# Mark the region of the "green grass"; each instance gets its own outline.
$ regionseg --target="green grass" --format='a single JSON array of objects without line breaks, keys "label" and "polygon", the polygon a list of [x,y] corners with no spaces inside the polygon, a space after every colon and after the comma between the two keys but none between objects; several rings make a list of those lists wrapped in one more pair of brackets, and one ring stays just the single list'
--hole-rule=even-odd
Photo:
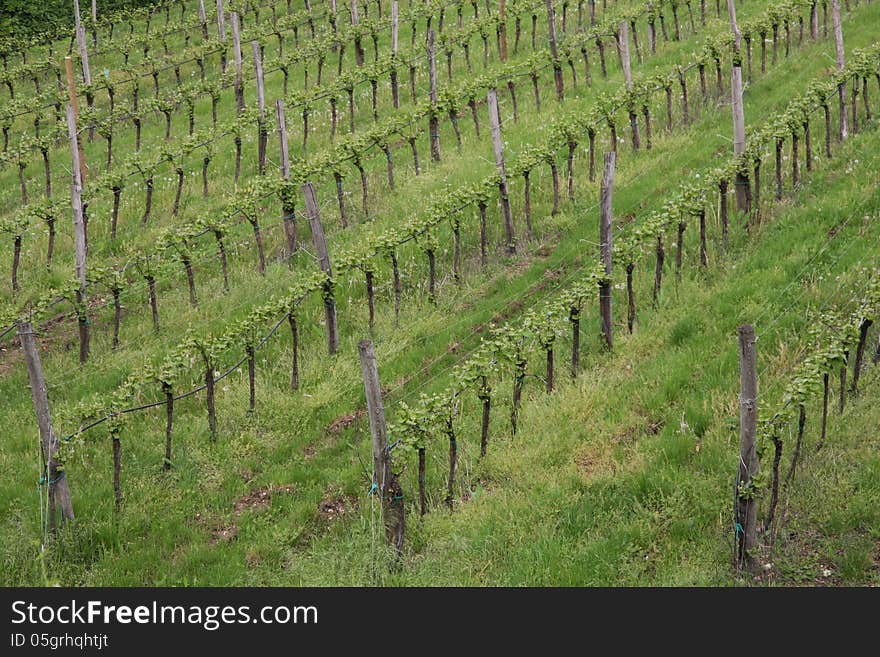
[{"label": "green grass", "polygon": [[[802,343],[809,308],[841,304],[858,283],[845,276],[855,263],[871,263],[877,244],[871,227],[880,210],[871,180],[878,180],[877,138],[872,125],[814,173],[792,198],[769,210],[765,225],[747,240],[737,224],[727,255],[713,245],[709,272],[697,271],[695,231],[688,230],[682,283],[667,269],[659,310],[649,309],[653,259],[636,275],[640,322],[632,337],[619,325],[616,354],[601,354],[593,318],[586,322],[583,373],[572,383],[563,374],[568,342],[561,338],[558,348],[559,389],[548,397],[530,376],[518,435],[508,435],[504,400],[496,406],[488,458],[478,461],[477,399],[463,401],[456,511],[444,511],[446,446],[433,441],[428,452],[432,512],[422,520],[411,505],[402,567],[389,570],[364,465],[369,460],[369,433],[362,418],[331,432],[331,423],[355,412],[363,404],[354,346],[366,316],[360,281],[342,281],[341,317],[352,318],[344,327],[342,357],[326,359],[317,305],[305,310],[301,394],[286,390],[290,352],[286,334],[258,356],[258,411],[246,415],[247,385],[238,373],[223,383],[218,402],[220,440],[211,445],[199,399],[178,404],[173,471],[161,472],[162,409],[133,417],[123,434],[123,513],[112,512],[110,444],[103,429],[86,434],[67,457],[78,517],[45,554],[49,581],[67,584],[316,584],[559,584],[737,584],[731,575],[730,509],[736,454],[736,324],[753,320],[758,326],[762,396],[772,397]],[[376,341],[388,405],[443,386],[450,366],[476,345],[482,323],[507,317],[547,296],[594,256],[596,186],[587,184],[582,156],[576,162],[577,199],[550,217],[547,180],[538,181],[535,217],[540,236],[512,261],[498,257],[481,273],[470,241],[463,288],[443,280],[437,309],[424,303],[417,279],[423,264],[408,263],[401,329],[394,329],[387,284],[381,288]],[[878,467],[871,395],[877,392],[876,376],[871,372],[843,418],[834,418],[827,448],[808,455],[791,491],[768,580],[783,583],[876,583]],[[120,353],[110,353],[106,325],[97,327],[93,362],[78,370],[70,327],[50,331],[52,350],[44,356],[53,404],[62,409],[95,390],[112,390],[124,374],[143,363],[143,352],[173,344],[186,326],[220,327],[290,280],[285,268],[272,267],[264,279],[255,274],[246,259],[233,260],[233,290],[224,297],[216,273],[197,278],[201,306],[188,310],[183,289],[160,293],[163,333],[153,337],[144,307],[128,309]],[[4,584],[42,584],[39,550],[38,461],[36,433],[20,360],[6,356],[14,368],[0,379],[2,394],[10,401],[0,461],[11,475],[0,482]],[[682,179],[728,150],[729,109],[724,106],[703,110],[689,130],[655,135],[655,149],[635,157],[622,150],[615,200],[617,217],[651,208]],[[378,200],[375,225],[393,224],[446,182],[469,182],[489,172],[487,140],[468,137],[462,157],[454,155],[452,136],[444,134],[444,162],[418,179],[402,176],[398,191]],[[784,105],[808,78],[826,69],[832,45],[826,41],[799,50],[747,90],[747,119],[753,126]],[[541,139],[541,126],[555,109],[547,94],[543,114],[535,117],[520,92],[521,123],[505,125],[511,149]],[[848,48],[870,43],[877,7],[866,7],[846,23]],[[660,52],[655,65],[681,60],[698,38]],[[241,505],[248,492],[264,487],[274,490],[270,505]],[[410,500],[415,490],[414,463],[408,463],[403,485]],[[566,102],[565,109],[589,106],[590,94]],[[830,240],[828,231],[851,214],[855,217]],[[502,401],[509,393],[509,380],[496,387]],[[540,374],[541,358],[534,357],[529,373]],[[338,238],[357,240],[363,226]],[[760,10],[760,3],[746,3],[744,12]],[[616,72],[603,87],[621,83]],[[383,175],[378,162],[371,181]]]}]

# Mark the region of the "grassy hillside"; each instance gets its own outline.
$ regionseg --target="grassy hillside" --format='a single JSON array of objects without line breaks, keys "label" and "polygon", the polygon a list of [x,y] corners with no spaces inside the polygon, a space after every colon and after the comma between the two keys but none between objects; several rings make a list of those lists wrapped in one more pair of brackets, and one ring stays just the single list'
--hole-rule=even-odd
[{"label": "grassy hillside", "polygon": [[[445,507],[448,446],[443,436],[434,436],[427,450],[428,515],[419,517],[415,458],[398,458],[408,516],[405,550],[396,568],[383,545],[377,498],[370,496],[370,442],[355,344],[369,335],[363,278],[345,271],[336,283],[342,342],[338,355],[327,358],[320,300],[314,297],[300,306],[300,390],[289,390],[291,343],[285,327],[257,353],[256,412],[249,413],[246,368],[218,383],[218,440],[211,443],[201,394],[175,404],[173,468],[162,471],[165,412],[161,407],[129,416],[122,430],[122,510],[114,512],[111,449],[106,425],[76,437],[64,451],[78,518],[42,549],[39,448],[23,360],[11,336],[3,344],[0,378],[7,427],[0,451],[5,476],[0,485],[4,584],[133,585],[608,585],[877,584],[880,471],[875,433],[877,373],[868,366],[858,395],[831,416],[826,446],[817,452],[817,409],[810,408],[802,465],[783,495],[772,537],[762,534],[761,577],[738,579],[732,569],[733,478],[737,462],[737,325],[751,321],[758,331],[760,406],[771,407],[808,346],[807,330],[820,310],[849,310],[865,285],[860,267],[876,266],[876,221],[880,216],[876,83],[869,87],[870,121],[860,104],[860,130],[825,159],[820,115],[814,124],[813,169],[794,190],[786,176],[783,199],[773,203],[772,156],[765,161],[761,223],[746,233],[743,218],[733,212],[729,245],[722,249],[717,207],[709,213],[709,266],[700,269],[697,229],[686,230],[682,276],[675,277],[673,245],[668,242],[664,285],[657,307],[652,309],[653,255],[636,270],[637,324],[627,332],[622,271],[615,272],[615,351],[602,350],[596,313],[583,313],[580,376],[568,377],[569,335],[558,337],[556,389],[544,393],[542,352],[532,345],[518,432],[509,431],[509,372],[498,382],[487,457],[479,458],[479,402],[473,394],[461,401],[454,512]],[[492,325],[514,323],[581,275],[598,254],[598,183],[588,181],[586,139],[575,154],[572,199],[565,198],[565,152],[557,157],[563,188],[560,212],[553,214],[550,174],[545,167],[532,176],[533,237],[524,236],[523,179],[511,179],[511,195],[520,238],[516,256],[504,254],[499,213],[491,199],[489,262],[481,265],[476,208],[463,211],[461,282],[453,280],[449,229],[440,231],[436,304],[427,300],[425,254],[415,243],[400,252],[404,289],[400,319],[395,320],[389,264],[377,269],[375,341],[389,420],[400,404],[443,389]],[[299,252],[291,269],[282,260],[284,240],[277,202],[259,208],[269,264],[264,275],[256,272],[252,233],[246,222],[228,237],[230,264],[228,293],[209,242],[194,261],[199,305],[191,308],[182,266],[169,267],[160,280],[161,332],[153,332],[143,280],[127,287],[120,348],[111,349],[112,307],[95,308],[91,360],[77,364],[76,321],[62,314],[42,326],[43,358],[58,432],[74,431],[77,402],[112,392],[130,373],[162,359],[190,329],[215,334],[316,269],[309,248]],[[442,161],[431,163],[424,125],[417,141],[423,171],[416,175],[404,140],[394,152],[396,186],[389,190],[382,155],[364,162],[370,193],[368,218],[361,212],[358,175],[349,168],[344,181],[349,228],[339,229],[333,178],[320,181],[318,191],[332,256],[426,211],[431,201],[492,174],[494,166],[483,104],[479,136],[462,108],[460,152],[449,120],[441,122]],[[685,125],[676,96],[673,128],[666,130],[663,101],[656,101],[652,149],[633,154],[622,124],[614,195],[615,231],[622,236],[695,174],[723,161],[730,151],[730,106],[709,72],[707,98],[691,83],[691,120]],[[137,178],[123,191],[119,238],[109,237],[110,194],[96,194],[90,205],[90,260],[110,267],[152,247],[169,227],[226,209],[235,161],[229,138],[213,153],[208,197],[201,195],[201,152],[188,157],[180,217],[170,216],[177,182],[171,169],[157,173],[153,217],[142,228],[143,188]],[[535,109],[527,78],[519,84],[517,121],[508,95],[501,98],[505,147],[511,160],[548,139],[552,120],[585,113],[624,83],[611,46],[606,79],[593,61],[592,86],[567,87],[564,103],[554,101],[552,75],[542,74],[540,113]],[[754,132],[833,64],[834,40],[799,38],[793,25],[791,40],[760,75],[758,45],[753,45],[755,76],[744,92],[747,130]],[[46,268],[46,231],[30,228],[22,253],[20,292],[3,282],[6,301],[20,303],[71,277],[72,236],[68,227],[59,228],[54,261]],[[687,63],[707,37],[729,29],[711,10],[705,28],[681,11],[682,40],[659,41],[634,69],[642,79]],[[296,112],[288,115],[294,161],[330,152],[329,111],[317,109],[305,151]],[[874,43],[880,8],[860,2],[844,19],[847,53]],[[143,130],[144,149],[164,148],[186,137],[186,115],[176,113],[168,142],[159,113]],[[7,214],[19,206],[17,170],[0,171]],[[240,189],[256,177],[256,136],[247,133]],[[373,122],[368,84],[357,91],[356,134]],[[130,126],[113,138],[118,162],[135,149]],[[441,89],[453,89],[468,77],[467,64],[457,52],[452,84],[441,74]],[[745,1],[738,8],[741,23],[764,15],[767,3]],[[100,171],[105,146],[99,138],[85,144],[87,161]],[[211,125],[210,100],[195,105],[195,125]],[[282,96],[281,75],[267,75],[267,100]],[[384,78],[377,122],[393,113]],[[177,391],[199,382],[199,364],[192,362]],[[32,195],[42,176],[38,158],[26,170]],[[235,113],[231,89],[223,90],[220,120]],[[61,143],[51,156],[56,173],[70,158]],[[473,40],[471,68],[483,72],[479,39]],[[0,255],[6,273],[13,245],[5,239]],[[277,168],[277,136],[270,137],[270,167]],[[642,4],[609,2],[609,12]],[[157,385],[140,402],[162,398]],[[298,86],[307,64],[289,78]],[[600,135],[597,161],[609,143]],[[492,48],[488,71],[500,65]],[[358,68],[348,51],[345,70]],[[528,58],[525,46],[511,60]],[[414,107],[405,92],[402,110]],[[327,65],[328,85],[337,66]]]}]

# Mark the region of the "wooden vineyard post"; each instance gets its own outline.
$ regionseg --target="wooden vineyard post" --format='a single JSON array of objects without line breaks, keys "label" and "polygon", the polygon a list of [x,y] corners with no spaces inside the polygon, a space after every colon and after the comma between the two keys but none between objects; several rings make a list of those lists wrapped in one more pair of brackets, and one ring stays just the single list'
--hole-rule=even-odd
[{"label": "wooden vineyard post", "polygon": [[244,109],[243,70],[242,71],[243,64],[240,37],[240,28],[239,17],[236,12],[231,12],[232,25],[235,72],[234,88],[237,112],[240,114]]},{"label": "wooden vineyard post", "polygon": [[[221,41],[225,44],[227,39],[227,36],[225,22],[225,12],[223,4],[223,0],[216,0],[217,12],[218,35]],[[227,66],[227,58],[225,45],[224,46],[221,51],[221,71],[225,74]]]},{"label": "wooden vineyard post", "polygon": [[[355,49],[355,57],[357,66],[361,68],[364,64],[364,51],[359,33],[355,31],[354,41]],[[358,8],[358,0],[350,0],[350,19],[352,27],[357,27],[360,23]]]},{"label": "wooden vineyard post", "polygon": [[91,12],[93,31],[93,42],[96,46],[97,44],[97,0],[91,0]]},{"label": "wooden vineyard post", "polygon": [[867,343],[868,332],[873,323],[872,319],[864,319],[860,325],[860,335],[854,362],[853,369],[853,374],[850,392],[854,395],[858,393],[858,386],[860,378],[865,350]]},{"label": "wooden vineyard post", "polygon": [[506,62],[508,57],[507,44],[507,35],[505,15],[505,0],[498,0],[498,14],[499,28],[500,50],[500,57],[502,62]]},{"label": "wooden vineyard post", "polygon": [[811,7],[810,18],[810,32],[812,40],[818,40],[819,38],[818,0],[813,0]]},{"label": "wooden vineyard post", "polygon": [[[840,4],[839,0],[831,0],[833,25],[835,38],[836,50],[836,61],[838,72],[843,72],[845,65],[845,54],[840,12]],[[840,114],[839,133],[839,137],[840,141],[844,141],[848,136],[847,112],[846,99],[846,80],[841,79],[838,88]]]},{"label": "wooden vineyard post", "polygon": [[302,187],[308,217],[310,224],[314,246],[321,270],[328,276],[327,286],[324,291],[324,301],[328,341],[328,351],[331,356],[337,351],[339,343],[335,301],[332,292],[332,267],[320,218],[319,210],[314,187],[311,182],[307,182]]},{"label": "wooden vineyard post", "polygon": [[79,4],[78,0],[74,0],[75,8],[75,25],[78,48],[80,56],[84,83],[88,86],[92,85],[89,63],[85,30],[81,20]]},{"label": "wooden vineyard post", "polygon": [[431,108],[429,122],[429,133],[432,159],[436,162],[440,162],[440,144],[439,131],[437,82],[435,52],[435,34],[433,30],[428,30],[427,41],[429,64],[430,98]]},{"label": "wooden vineyard post", "polygon": [[[631,92],[633,87],[629,46],[629,26],[627,21],[622,21],[619,26],[618,37],[618,41],[627,90]],[[638,151],[640,147],[640,136],[637,116],[634,103],[630,101],[629,110],[629,115],[632,134],[632,145],[634,151]]]},{"label": "wooden vineyard post", "polygon": [[[65,58],[65,64],[68,93],[70,104],[73,108],[75,121],[78,126],[79,116],[79,105],[76,91],[72,60],[69,56]],[[80,172],[81,181],[84,185],[86,181],[86,167],[83,149],[79,135],[77,135],[77,146],[79,154]]]},{"label": "wooden vineyard post", "polygon": [[757,431],[757,380],[755,344],[756,338],[753,325],[739,326],[738,332],[741,387],[739,400],[740,408],[740,459],[736,480],[734,516],[735,522],[736,566],[737,570],[752,570],[754,566],[754,557],[752,552],[756,544],[757,504],[751,484],[758,470],[758,461],[756,449]]},{"label": "wooden vineyard post", "polygon": [[77,141],[77,127],[73,107],[68,103],[67,112],[68,131],[72,162],[72,175],[71,196],[74,230],[75,260],[75,271],[79,285],[76,295],[80,342],[80,363],[85,363],[89,354],[89,324],[87,315],[86,296],[86,287],[87,283],[86,274],[87,237],[82,198],[82,181],[80,175],[79,148]]},{"label": "wooden vineyard post", "polygon": [[496,165],[500,173],[499,187],[504,225],[507,251],[510,255],[516,253],[516,240],[511,208],[509,198],[509,194],[503,150],[503,145],[501,133],[501,123],[496,90],[494,88],[489,90],[487,98],[489,111],[490,128]]},{"label": "wooden vineyard post", "polygon": [[24,352],[35,413],[38,421],[42,458],[46,465],[44,476],[49,490],[49,526],[53,534],[56,528],[55,511],[56,505],[60,506],[63,520],[74,520],[74,515],[69,486],[65,471],[59,468],[62,464],[57,460],[58,442],[53,430],[47,394],[47,390],[40,358],[36,346],[33,328],[29,320],[18,323],[18,335]]},{"label": "wooden vineyard post", "polygon": [[558,101],[562,101],[564,91],[562,70],[558,55],[556,35],[555,13],[554,10],[553,0],[546,0],[548,16],[549,40],[551,55],[553,61],[554,77]]},{"label": "wooden vineyard post", "polygon": [[264,90],[264,82],[262,60],[259,41],[254,40],[252,44],[253,59],[255,68],[257,97],[259,115],[258,122],[258,171],[260,175],[264,175],[266,162],[266,154],[268,135],[266,127],[265,97]]},{"label": "wooden vineyard post", "polygon": [[391,36],[392,58],[392,67],[390,75],[393,105],[396,110],[400,107],[397,65],[397,61],[399,42],[399,15],[398,0],[393,0],[391,11]]},{"label": "wooden vineyard post", "polygon": [[381,498],[381,506],[387,541],[394,547],[395,553],[399,555],[402,546],[405,522],[405,513],[402,490],[397,478],[392,471],[391,457],[387,443],[387,430],[377,365],[373,343],[368,340],[361,340],[358,346],[359,356],[365,390],[367,410],[372,439],[373,477],[371,492],[377,491]]},{"label": "wooden vineyard post", "polygon": [[199,0],[199,18],[201,26],[203,40],[207,40],[208,38],[207,15],[205,5],[205,0]]},{"label": "wooden vineyard post", "polygon": [[[734,153],[737,158],[742,158],[746,145],[743,100],[743,88],[741,55],[740,51],[742,36],[737,24],[734,0],[727,0],[728,10],[731,26],[734,37],[734,49],[731,82],[732,106],[734,141]],[[747,176],[742,170],[738,170],[735,179],[735,191],[738,212],[746,213],[750,212],[749,187],[749,181]]]},{"label": "wooden vineyard post", "polygon": [[600,192],[600,241],[601,259],[604,264],[605,278],[599,285],[599,300],[602,331],[605,342],[608,349],[613,349],[612,292],[612,284],[611,280],[612,270],[613,239],[612,235],[613,213],[613,184],[615,172],[616,157],[614,151],[605,153],[603,177]]},{"label": "wooden vineyard post", "polygon": [[[292,265],[292,257],[297,248],[298,229],[293,201],[289,190],[286,186],[282,191],[282,215],[288,253],[288,262]],[[280,143],[281,173],[283,181],[290,181],[290,161],[283,99],[276,99],[276,111]]]}]

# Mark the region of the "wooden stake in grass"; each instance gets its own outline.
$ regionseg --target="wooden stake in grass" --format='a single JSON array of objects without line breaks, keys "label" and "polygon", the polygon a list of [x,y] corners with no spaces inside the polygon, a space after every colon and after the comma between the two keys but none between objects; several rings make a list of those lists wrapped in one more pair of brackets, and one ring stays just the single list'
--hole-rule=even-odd
[{"label": "wooden stake in grass", "polygon": [[[358,32],[355,32],[354,42],[355,48],[355,57],[357,66],[360,67],[364,65],[364,52],[360,36]],[[357,0],[351,0],[350,5],[350,18],[352,26],[358,26],[360,22],[358,10],[358,4]]]},{"label": "wooden stake in grass", "polygon": [[505,14],[505,0],[498,0],[498,13],[499,33],[500,55],[501,62],[506,62],[508,54],[507,51],[507,36]]},{"label": "wooden stake in grass", "polygon": [[208,39],[208,35],[207,18],[205,4],[205,0],[199,0],[199,18],[201,26],[203,42]]},{"label": "wooden stake in grass", "polygon": [[[74,116],[75,122],[78,126],[79,120],[79,107],[73,70],[72,58],[65,56],[65,67],[69,101],[74,111]],[[81,141],[77,133],[77,146],[79,154],[80,176],[83,186],[86,182],[86,162]]]},{"label": "wooden stake in grass", "polygon": [[[618,44],[624,73],[626,88],[630,91],[633,86],[629,47],[629,26],[627,21],[622,21],[619,26],[618,35]],[[629,115],[632,134],[632,146],[634,151],[638,151],[640,147],[640,139],[638,121],[634,105],[630,104],[629,111]]]},{"label": "wooden stake in grass", "polygon": [[388,543],[393,546],[398,556],[402,547],[405,523],[405,513],[402,490],[397,477],[392,470],[392,462],[387,443],[387,429],[376,358],[373,343],[368,340],[361,340],[358,346],[359,356],[366,397],[367,412],[372,438],[373,480],[372,485],[381,497],[381,509]]},{"label": "wooden stake in grass", "polygon": [[616,155],[612,152],[605,152],[603,177],[600,190],[600,251],[605,271],[605,279],[599,284],[599,306],[603,338],[608,349],[613,349],[612,292],[612,258],[613,246],[612,242],[613,204],[613,184],[615,172]]},{"label": "wooden stake in grass", "polygon": [[456,435],[455,435],[452,417],[452,411],[450,408],[449,415],[445,421],[445,432],[449,441],[449,473],[447,485],[447,490],[446,503],[449,509],[453,511],[454,505],[454,486],[458,452]]},{"label": "wooden stake in grass", "polygon": [[85,363],[88,358],[90,337],[86,300],[86,291],[87,279],[86,272],[87,238],[85,217],[82,200],[82,182],[80,176],[79,148],[77,142],[77,128],[72,105],[67,105],[67,111],[68,133],[72,160],[72,170],[71,200],[72,206],[74,230],[75,260],[75,270],[79,285],[76,295],[80,342],[80,363]]},{"label": "wooden stake in grass", "polygon": [[823,376],[823,405],[821,427],[820,437],[815,450],[820,451],[824,445],[827,433],[827,425],[830,391],[830,376],[828,372],[825,372]]},{"label": "wooden stake in grass", "polygon": [[265,171],[268,134],[266,126],[264,84],[262,59],[259,41],[252,41],[252,46],[253,58],[255,69],[256,85],[258,109],[259,113],[258,120],[258,171],[261,176]]},{"label": "wooden stake in grass", "polygon": [[166,471],[170,470],[172,466],[172,447],[173,425],[174,403],[174,398],[171,385],[163,381],[162,388],[166,401],[166,446],[163,467]]},{"label": "wooden stake in grass", "polygon": [[235,95],[237,113],[241,113],[245,107],[243,83],[243,62],[241,49],[239,17],[236,12],[231,12],[233,40],[233,49],[235,69],[234,91]]},{"label": "wooden stake in grass", "polygon": [[516,244],[515,231],[510,203],[501,131],[501,123],[496,90],[493,88],[489,90],[487,98],[488,104],[491,134],[496,165],[500,174],[499,190],[505,231],[506,247],[508,254],[516,254]]},{"label": "wooden stake in grass", "polygon": [[390,75],[392,91],[393,108],[398,109],[400,105],[399,96],[399,90],[397,66],[398,47],[399,37],[399,15],[398,0],[393,0],[391,11],[391,19],[392,23],[391,28],[392,64]]},{"label": "wooden stake in grass", "polygon": [[113,483],[114,491],[115,509],[118,513],[121,508],[121,487],[120,480],[121,458],[121,446],[118,431],[111,429],[112,450],[113,458]]},{"label": "wooden stake in grass", "polygon": [[869,330],[873,323],[872,319],[864,319],[860,326],[860,335],[853,366],[853,376],[850,391],[854,395],[858,393],[858,387],[867,340]]},{"label": "wooden stake in grass", "polygon": [[217,12],[218,34],[220,41],[224,43],[224,46],[221,50],[221,71],[225,74],[227,66],[227,58],[225,45],[227,38],[225,23],[225,12],[223,4],[223,0],[216,0]]},{"label": "wooden stake in grass", "polygon": [[[284,230],[287,244],[287,256],[289,265],[292,264],[292,258],[297,248],[298,230],[292,192],[286,187],[281,191],[282,201],[282,214]],[[282,179],[286,181],[290,181],[290,166],[289,151],[283,99],[276,99],[276,108],[280,145],[280,163]]]},{"label": "wooden stake in grass", "polygon": [[327,276],[328,282],[323,292],[328,342],[328,351],[331,356],[337,351],[339,343],[336,308],[332,288],[332,268],[324,233],[320,218],[319,210],[313,183],[307,182],[302,187],[306,207],[306,211],[309,218],[314,247],[319,261],[319,266]]},{"label": "wooden stake in grass", "polygon": [[755,338],[754,326],[746,324],[738,328],[741,390],[739,399],[740,407],[740,460],[736,479],[734,516],[735,520],[736,570],[753,570],[755,563],[753,551],[756,545],[757,503],[752,486],[752,479],[757,475],[759,463],[756,450],[757,430],[757,380]]},{"label": "wooden stake in grass", "polygon": [[[836,62],[838,71],[843,72],[845,65],[845,53],[841,21],[839,0],[831,0],[833,26],[834,30],[836,51]],[[846,96],[846,81],[842,80],[838,85],[839,107],[840,112],[839,137],[840,141],[845,140],[848,136]]]},{"label": "wooden stake in grass", "polygon": [[37,349],[33,327],[29,321],[23,321],[18,324],[18,336],[24,352],[33,404],[38,423],[42,458],[46,468],[43,475],[48,485],[49,509],[49,528],[54,533],[56,528],[55,507],[60,506],[63,520],[73,520],[74,516],[69,485],[63,465],[57,458],[58,444],[52,425],[46,385],[39,353]]},{"label": "wooden stake in grass", "polygon": [[432,160],[436,162],[440,162],[440,145],[439,130],[437,80],[435,54],[435,34],[433,30],[428,30],[427,41],[427,45],[429,65],[429,81],[430,89],[429,96],[431,105],[431,109],[429,119],[429,134]]},{"label": "wooden stake in grass", "polygon": [[799,408],[798,430],[796,442],[790,466],[783,486],[788,487],[795,473],[800,457],[804,433],[806,417],[806,412],[802,403]]},{"label": "wooden stake in grass", "polygon": [[[742,36],[737,23],[735,5],[734,0],[727,0],[728,10],[732,32],[734,36],[734,48],[731,78],[734,152],[735,156],[739,158],[743,156],[746,144],[743,96],[742,63],[741,58],[741,44]],[[742,213],[750,212],[748,193],[749,178],[742,170],[738,170],[735,179],[735,190],[737,206],[737,210]]]},{"label": "wooden stake in grass", "polygon": [[[91,87],[92,83],[87,46],[87,42],[84,25],[82,24],[78,0],[74,0],[75,10],[76,35],[81,62],[83,81],[87,88]],[[86,91],[88,108],[92,108],[94,99],[90,91]],[[93,139],[94,126],[90,124],[89,131],[89,141]]]},{"label": "wooden stake in grass", "polygon": [[555,85],[558,99],[561,103],[564,94],[562,70],[558,55],[557,47],[555,17],[553,0],[546,0],[548,17],[549,41],[554,73]]},{"label": "wooden stake in grass", "polygon": [[482,404],[481,430],[480,457],[486,456],[488,439],[491,405],[491,388],[488,382],[488,378],[484,375],[481,379],[481,384],[478,392],[478,396]]}]

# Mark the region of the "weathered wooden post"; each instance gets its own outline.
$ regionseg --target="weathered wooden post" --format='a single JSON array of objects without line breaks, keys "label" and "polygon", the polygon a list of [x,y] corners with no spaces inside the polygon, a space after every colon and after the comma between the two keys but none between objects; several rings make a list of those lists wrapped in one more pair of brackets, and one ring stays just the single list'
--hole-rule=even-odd
[{"label": "weathered wooden post", "polygon": [[[845,53],[841,21],[839,0],[831,0],[833,26],[835,38],[836,50],[836,61],[838,72],[843,72],[845,65]],[[839,137],[840,141],[845,140],[848,136],[846,97],[846,81],[841,79],[838,88],[840,114],[839,133]]]},{"label": "weathered wooden post", "polygon": [[613,349],[612,291],[612,265],[613,243],[612,227],[613,221],[613,184],[615,172],[616,157],[614,151],[605,153],[603,177],[600,190],[600,249],[606,277],[599,285],[599,300],[602,331],[605,342],[608,349]]},{"label": "weathered wooden post", "polygon": [[[627,21],[622,21],[619,26],[618,37],[618,41],[625,80],[627,90],[631,92],[633,87],[629,46],[629,26]],[[640,147],[640,138],[638,122],[634,101],[630,98],[629,107],[629,115],[632,134],[632,145],[634,151],[638,151]]]},{"label": "weathered wooden post", "polygon": [[[357,66],[360,67],[364,65],[364,52],[359,32],[356,31],[354,36],[355,56]],[[350,5],[350,17],[351,25],[357,27],[360,23],[358,8],[358,0],[351,0]]]},{"label": "weathered wooden post", "polygon": [[734,515],[735,519],[736,567],[739,570],[753,570],[755,563],[753,551],[756,544],[757,504],[751,484],[758,471],[758,460],[756,451],[757,429],[757,380],[755,344],[756,338],[753,326],[748,324],[738,327],[741,390],[739,398],[740,408],[740,456],[736,482]]},{"label": "weathered wooden post", "polygon": [[391,457],[387,443],[387,430],[377,365],[373,343],[368,340],[361,340],[358,346],[360,362],[366,397],[367,410],[372,438],[373,476],[371,491],[377,491],[381,498],[381,507],[386,539],[399,556],[402,546],[405,522],[405,511],[403,503],[403,494],[398,479],[393,473]]},{"label": "weathered wooden post", "polygon": [[392,69],[390,75],[393,105],[396,110],[400,107],[397,65],[399,34],[399,15],[398,0],[393,0],[391,12],[392,21],[391,30],[392,64]]},{"label": "weathered wooden post", "polygon": [[810,32],[812,40],[818,40],[819,36],[819,28],[818,5],[818,0],[813,0],[811,7],[810,18]]},{"label": "weathered wooden post", "polygon": [[234,88],[237,112],[240,114],[244,109],[243,70],[243,62],[241,49],[240,32],[240,24],[237,12],[231,12],[235,73]]},{"label": "weathered wooden post", "polygon": [[[284,230],[287,244],[288,263],[292,265],[292,257],[297,248],[298,229],[293,199],[289,190],[285,188],[282,192],[282,214]],[[276,99],[276,108],[280,145],[280,163],[282,179],[287,182],[290,178],[290,163],[284,104],[283,99]]]},{"label": "weathered wooden post", "polygon": [[80,56],[84,83],[88,86],[92,85],[87,47],[87,42],[85,33],[85,29],[82,23],[81,18],[79,4],[78,0],[74,0],[75,8],[75,26],[78,48]]},{"label": "weathered wooden post", "polygon": [[496,165],[500,173],[499,187],[504,225],[507,251],[510,255],[516,253],[516,243],[515,232],[509,198],[509,194],[503,150],[503,145],[501,133],[501,123],[496,90],[494,88],[489,90],[487,98],[488,103],[490,126]]},{"label": "weathered wooden post", "polygon": [[79,285],[76,295],[80,343],[80,363],[85,363],[88,358],[90,337],[86,300],[86,272],[87,238],[85,219],[82,200],[82,181],[80,175],[79,149],[77,141],[77,125],[75,120],[73,107],[68,103],[67,112],[68,131],[72,162],[72,175],[71,196],[74,230],[75,260],[75,270]]},{"label": "weathered wooden post", "polygon": [[427,36],[427,45],[429,64],[429,73],[430,95],[431,108],[429,120],[429,133],[432,159],[436,162],[440,162],[440,146],[439,129],[437,83],[435,52],[435,35],[434,30],[430,29]]},{"label": "weathered wooden post", "polygon": [[[79,107],[74,76],[72,59],[69,56],[65,58],[65,66],[69,100],[70,104],[73,108],[75,121],[78,126],[79,118]],[[77,146],[79,155],[80,173],[80,177],[83,184],[86,182],[86,163],[81,141],[77,133]]]},{"label": "weathered wooden post", "polygon": [[500,57],[502,62],[506,62],[508,57],[507,46],[507,40],[506,19],[505,21],[506,0],[498,0],[498,15],[499,27],[500,49]]},{"label": "weathered wooden post", "polygon": [[257,98],[259,115],[258,122],[258,169],[259,175],[263,175],[265,171],[266,159],[266,154],[268,135],[266,127],[264,84],[264,80],[261,51],[259,42],[255,40],[252,43],[252,50],[255,69]]},{"label": "weathered wooden post", "polygon": [[202,36],[203,40],[207,40],[208,38],[207,14],[205,6],[205,0],[199,0],[199,18],[202,32]]},{"label": "weathered wooden post", "polygon": [[328,286],[323,290],[328,342],[328,351],[331,356],[337,351],[339,343],[336,308],[331,286],[332,274],[332,268],[324,233],[320,218],[319,209],[313,184],[307,181],[302,187],[307,214],[309,218],[313,242],[320,268],[328,276]]},{"label": "weathered wooden post", "polygon": [[[740,51],[742,36],[737,24],[735,4],[734,0],[727,0],[727,4],[731,27],[734,37],[734,48],[731,78],[732,108],[734,140],[734,153],[737,158],[741,158],[745,151],[746,142],[745,131],[743,96],[742,64]],[[750,212],[749,187],[749,181],[747,176],[743,171],[738,169],[735,178],[735,191],[738,212],[746,213]]]},{"label": "weathered wooden post", "polygon": [[553,0],[546,0],[548,16],[549,40],[551,55],[553,63],[554,76],[558,101],[563,101],[563,78],[561,65],[558,58],[555,17]]},{"label": "weathered wooden post", "polygon": [[223,2],[223,0],[216,0],[217,12],[218,35],[221,41],[224,45],[221,51],[221,71],[225,74],[227,67],[227,59],[226,48],[227,36],[225,20],[225,12]]},{"label": "weathered wooden post", "polygon": [[858,394],[858,388],[867,340],[868,332],[873,323],[872,319],[864,319],[860,325],[860,335],[855,357],[853,368],[853,376],[850,390],[853,395]]},{"label": "weathered wooden post", "polygon": [[69,485],[66,473],[57,457],[58,440],[53,431],[47,393],[47,388],[32,326],[29,321],[23,321],[18,324],[18,334],[25,358],[34,409],[38,421],[42,459],[46,466],[44,475],[49,491],[49,528],[54,534],[56,527],[55,509],[57,504],[61,509],[62,519],[73,520],[74,516]]}]

